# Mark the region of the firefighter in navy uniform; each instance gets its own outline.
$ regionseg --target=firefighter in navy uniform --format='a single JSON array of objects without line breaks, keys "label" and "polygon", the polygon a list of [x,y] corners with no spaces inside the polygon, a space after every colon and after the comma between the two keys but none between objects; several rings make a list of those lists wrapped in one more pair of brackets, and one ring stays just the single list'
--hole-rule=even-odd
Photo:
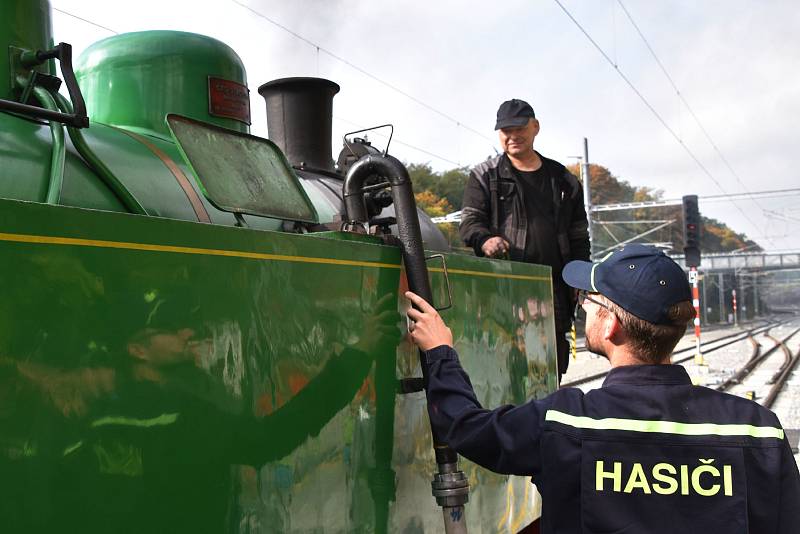
[{"label": "firefighter in navy uniform", "polygon": [[452,334],[435,310],[414,293],[406,293],[417,308],[409,310],[411,337],[424,352],[429,366],[428,407],[431,422],[452,448],[467,458],[498,473],[532,476],[542,496],[541,532],[568,533],[673,533],[677,532],[800,533],[800,475],[783,430],[775,414],[751,401],[692,384],[683,367],[670,364],[670,355],[694,314],[687,279],[679,266],[661,252],[645,245],[629,244],[596,263],[573,261],[566,265],[562,276],[568,284],[582,291],[578,302],[586,313],[586,347],[608,358],[612,367],[602,387],[585,394],[578,389],[564,388],[540,400],[488,410],[481,406],[452,346]]}]

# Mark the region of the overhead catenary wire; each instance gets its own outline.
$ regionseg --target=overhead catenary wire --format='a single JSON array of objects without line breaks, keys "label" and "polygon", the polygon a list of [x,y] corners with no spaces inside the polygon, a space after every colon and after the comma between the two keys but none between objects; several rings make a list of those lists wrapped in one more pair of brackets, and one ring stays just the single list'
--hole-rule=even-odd
[{"label": "overhead catenary wire", "polygon": [[[443,161],[454,165],[458,167],[462,167],[462,164],[440,155],[400,140],[396,138],[392,138],[392,142],[402,145],[411,149]],[[365,128],[365,126],[344,118],[336,116],[334,116],[334,119],[351,125],[360,128]],[[379,132],[375,134],[384,138],[389,137]]]},{"label": "overhead catenary wire", "polygon": [[84,22],[112,33],[117,35],[120,34],[116,31],[103,25],[97,23],[79,16],[61,9],[54,7],[53,6],[53,10],[76,19]]},{"label": "overhead catenary wire", "polygon": [[459,127],[487,141],[494,149],[494,140],[472,127],[412,95],[396,86],[374,75],[363,68],[351,62],[345,58],[325,48],[305,37],[299,34],[282,24],[245,4],[239,0],[231,0],[232,2],[249,11],[258,17],[277,27],[309,45],[353,69],[376,82],[394,91],[424,108],[434,113],[455,124]]},{"label": "overhead catenary wire", "polygon": [[[394,142],[416,151],[427,155],[460,168],[465,165],[459,162],[430,151],[395,138]],[[98,23],[63,10],[54,7],[53,9],[63,14],[110,32],[119,35],[119,32]],[[316,48],[318,53],[321,50],[330,55],[330,52],[307,40],[303,37],[280,25],[280,24],[268,19],[268,20],[300,39],[310,44]],[[362,128],[365,127],[350,120],[340,117],[334,119]],[[455,121],[460,126],[469,130],[470,128],[455,120],[448,117],[451,120]],[[249,7],[235,0],[232,1],[252,11]],[[488,137],[478,134],[488,140]],[[428,106],[421,102],[417,102],[423,105]],[[317,71],[319,71],[318,64],[317,65]]]},{"label": "overhead catenary wire", "polygon": [[[554,1],[604,58],[615,70],[623,80],[639,98],[662,125],[678,143],[703,172],[723,193],[728,194],[721,184],[711,173],[685,143],[667,123],[653,106],[638,89],[633,83],[622,71],[619,67],[589,34],[583,27],[559,0]],[[747,214],[739,205],[733,202],[733,204],[746,220],[756,228],[760,228]]]},{"label": "overhead catenary wire", "polygon": [[[750,191],[728,161],[716,144],[681,92],[656,53],[633,18],[631,14],[621,0],[617,0],[624,13],[649,51],[681,101],[688,111],[701,131],[727,168],[744,189],[746,193],[750,193]],[[765,209],[758,201],[755,197],[751,197],[759,209]]]}]

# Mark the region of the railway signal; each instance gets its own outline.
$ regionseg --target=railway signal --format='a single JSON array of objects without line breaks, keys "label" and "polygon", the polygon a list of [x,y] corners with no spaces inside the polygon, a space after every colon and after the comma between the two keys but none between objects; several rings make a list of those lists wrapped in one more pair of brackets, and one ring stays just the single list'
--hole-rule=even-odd
[{"label": "railway signal", "polygon": [[700,252],[700,237],[702,226],[698,205],[698,199],[697,195],[687,195],[682,197],[684,228],[684,251],[686,267],[695,267],[699,266],[701,261]]}]

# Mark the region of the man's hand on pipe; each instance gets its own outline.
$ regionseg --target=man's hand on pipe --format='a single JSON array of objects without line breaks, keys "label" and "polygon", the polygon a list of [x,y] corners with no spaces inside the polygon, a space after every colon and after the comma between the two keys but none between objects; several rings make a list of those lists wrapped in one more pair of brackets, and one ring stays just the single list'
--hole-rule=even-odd
[{"label": "man's hand on pipe", "polygon": [[451,330],[444,322],[438,312],[425,300],[411,291],[407,291],[404,296],[409,299],[415,307],[410,308],[407,312],[408,317],[412,321],[409,327],[409,332],[412,340],[419,348],[425,351],[444,345],[452,347],[453,343]]}]

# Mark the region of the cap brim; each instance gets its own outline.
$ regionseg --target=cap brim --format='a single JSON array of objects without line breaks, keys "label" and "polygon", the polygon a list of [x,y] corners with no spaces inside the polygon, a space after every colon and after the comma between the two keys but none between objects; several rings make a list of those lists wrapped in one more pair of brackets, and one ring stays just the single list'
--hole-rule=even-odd
[{"label": "cap brim", "polygon": [[496,121],[495,131],[503,128],[518,127],[525,126],[532,117],[513,117],[511,118],[504,119]]},{"label": "cap brim", "polygon": [[594,264],[592,262],[580,261],[571,261],[562,269],[562,279],[570,286],[579,289],[590,291],[595,291],[591,284],[591,272]]}]

